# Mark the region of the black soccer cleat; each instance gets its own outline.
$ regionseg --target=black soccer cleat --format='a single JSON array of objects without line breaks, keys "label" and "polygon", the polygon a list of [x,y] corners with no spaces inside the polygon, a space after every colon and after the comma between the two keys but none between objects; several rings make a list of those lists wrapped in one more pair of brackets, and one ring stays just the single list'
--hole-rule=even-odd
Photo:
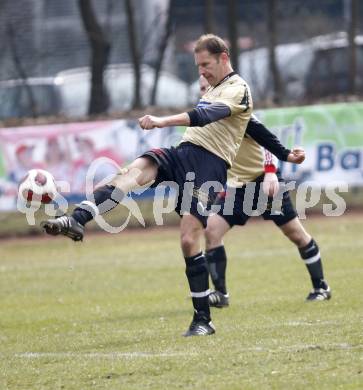
[{"label": "black soccer cleat", "polygon": [[331,299],[332,293],[331,295],[331,290],[329,286],[325,287],[327,288],[314,288],[309,294],[306,299],[306,301],[322,301]]},{"label": "black soccer cleat", "polygon": [[47,234],[55,236],[61,234],[70,238],[74,241],[82,241],[84,233],[84,226],[79,223],[71,216],[66,215],[53,219],[49,219],[40,223],[40,225]]},{"label": "black soccer cleat", "polygon": [[215,329],[213,324],[210,319],[205,316],[204,315],[199,313],[195,313],[192,321],[190,325],[188,330],[182,335],[186,337],[193,336],[202,336],[211,335],[215,333]]},{"label": "black soccer cleat", "polygon": [[208,301],[210,306],[212,307],[221,308],[228,307],[229,305],[229,294],[224,294],[216,290],[217,291],[211,291],[211,292],[208,297]]}]

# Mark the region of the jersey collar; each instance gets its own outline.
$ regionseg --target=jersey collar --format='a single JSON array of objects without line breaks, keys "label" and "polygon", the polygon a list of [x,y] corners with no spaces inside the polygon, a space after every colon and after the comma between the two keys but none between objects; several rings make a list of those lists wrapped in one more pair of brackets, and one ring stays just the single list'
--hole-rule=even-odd
[{"label": "jersey collar", "polygon": [[213,87],[213,89],[217,88],[219,86],[227,80],[233,76],[237,74],[238,73],[234,71],[228,74],[219,82]]}]

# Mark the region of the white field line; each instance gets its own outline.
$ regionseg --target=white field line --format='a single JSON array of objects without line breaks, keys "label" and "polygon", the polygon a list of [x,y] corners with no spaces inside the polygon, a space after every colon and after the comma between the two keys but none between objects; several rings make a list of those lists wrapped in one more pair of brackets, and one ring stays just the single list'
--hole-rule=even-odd
[{"label": "white field line", "polygon": [[[146,352],[94,352],[87,353],[77,352],[25,352],[12,355],[16,358],[25,359],[40,359],[45,358],[66,359],[70,358],[95,359],[127,359],[150,358],[161,358],[184,357],[198,356],[206,353],[202,352],[200,353],[192,352],[185,353],[181,352],[150,353]],[[239,349],[240,352],[262,352],[275,353],[300,352],[318,350],[363,350],[363,344],[356,345],[352,345],[345,343],[327,343],[323,344],[301,344],[271,348],[263,346],[248,347]]]},{"label": "white field line", "polygon": [[197,354],[193,353],[173,352],[158,353],[138,352],[91,352],[87,353],[77,352],[25,352],[15,354],[14,357],[19,358],[31,359],[48,358],[75,358],[106,359],[125,359],[148,358],[160,358],[167,357],[165,358],[186,356],[187,357],[192,356]]},{"label": "white field line", "polygon": [[285,327],[308,327],[312,326],[314,327],[330,325],[338,326],[341,325],[343,326],[345,324],[344,321],[321,321],[317,320],[315,321],[310,322],[302,321],[291,321],[287,322],[275,323],[264,325],[257,325],[256,324],[255,329],[267,329]]},{"label": "white field line", "polygon": [[293,326],[291,327],[298,326],[312,326],[331,325],[337,325],[342,324],[341,322],[337,321],[331,321],[333,320],[327,321],[322,321],[318,320],[316,321],[309,322],[303,321],[292,321],[275,325],[278,326]]}]

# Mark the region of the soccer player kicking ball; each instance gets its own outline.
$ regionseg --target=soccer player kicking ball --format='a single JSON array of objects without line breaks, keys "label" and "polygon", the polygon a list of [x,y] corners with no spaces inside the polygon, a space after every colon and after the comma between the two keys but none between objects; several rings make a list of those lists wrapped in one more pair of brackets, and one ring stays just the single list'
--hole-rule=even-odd
[{"label": "soccer player kicking ball", "polygon": [[[199,211],[208,209],[213,202],[217,190],[212,187],[205,190],[203,184],[209,182],[220,183],[222,188],[227,179],[227,170],[232,164],[243,138],[246,127],[252,113],[252,101],[248,84],[234,72],[231,66],[228,48],[224,41],[216,35],[208,34],[200,37],[195,46],[194,55],[199,74],[207,79],[211,87],[193,111],[165,117],[146,115],[139,119],[140,126],[146,130],[181,125],[188,126],[180,144],[176,147],[150,150],[129,165],[126,173],[118,175],[112,182],[94,191],[94,202],[84,201],[74,211],[71,215],[45,221],[41,225],[47,233],[53,235],[63,234],[76,241],[83,240],[84,226],[98,214],[106,212],[117,206],[128,192],[137,187],[154,181],[154,186],[164,181],[173,181],[178,185],[179,191],[176,211],[181,215],[180,234],[181,245],[186,265],[186,275],[189,283],[194,310],[194,317],[184,336],[209,335],[215,332],[211,319],[208,301],[209,291],[209,276],[206,260],[201,249],[201,245],[208,214]],[[191,191],[183,191],[185,186]]]}]

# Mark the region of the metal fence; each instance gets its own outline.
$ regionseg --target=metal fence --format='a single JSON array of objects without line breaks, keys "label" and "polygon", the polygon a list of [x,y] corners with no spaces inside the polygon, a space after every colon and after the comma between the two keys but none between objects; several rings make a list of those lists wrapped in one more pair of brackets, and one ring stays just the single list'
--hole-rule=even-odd
[{"label": "metal fence", "polygon": [[[276,44],[277,62],[283,83],[283,103],[308,102],[313,99],[346,95],[349,69],[341,60],[346,56],[347,38],[340,35],[330,35],[349,28],[349,8],[352,0],[328,0],[317,2],[313,0],[274,0],[276,7]],[[60,71],[89,66],[91,55],[90,45],[80,15],[78,0],[1,0],[0,8],[0,80],[56,77]],[[266,52],[269,39],[268,24],[269,0],[212,1],[202,0],[171,0],[172,34],[163,64],[163,68],[189,86],[198,78],[191,50],[193,41],[207,28],[228,39],[228,27],[233,21],[237,27],[237,45],[239,57],[239,71],[250,83],[257,102],[265,103],[271,100],[273,86]],[[90,0],[98,20],[110,44],[109,64],[131,63],[131,59],[125,2],[121,0]],[[156,61],[157,49],[163,31],[168,0],[133,0],[138,45],[142,63],[153,67]],[[362,44],[359,37],[357,41],[357,92],[362,94],[363,84],[363,59]],[[363,7],[358,0],[356,17],[357,34],[361,33]],[[335,80],[337,85],[329,90],[325,81],[329,78]],[[235,15],[231,15],[227,9],[234,2]],[[310,39],[318,36],[325,36],[319,41]],[[334,67],[327,76],[327,66]],[[21,102],[21,98],[15,94],[15,101]],[[23,91],[24,101],[28,93]],[[9,97],[7,89],[5,95]]]}]

